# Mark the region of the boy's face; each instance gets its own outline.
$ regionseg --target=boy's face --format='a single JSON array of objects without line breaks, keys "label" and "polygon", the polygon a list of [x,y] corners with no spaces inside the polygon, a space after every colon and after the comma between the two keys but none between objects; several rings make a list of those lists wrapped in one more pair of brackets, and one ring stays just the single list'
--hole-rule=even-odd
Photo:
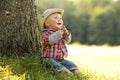
[{"label": "boy's face", "polygon": [[62,29],[63,25],[63,22],[61,14],[57,13],[53,13],[55,14],[52,14],[46,19],[45,24],[47,27],[55,31]]}]

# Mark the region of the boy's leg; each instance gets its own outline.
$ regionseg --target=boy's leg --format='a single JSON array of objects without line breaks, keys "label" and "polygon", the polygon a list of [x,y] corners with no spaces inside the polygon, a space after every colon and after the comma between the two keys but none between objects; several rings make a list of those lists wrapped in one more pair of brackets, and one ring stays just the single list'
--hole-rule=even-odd
[{"label": "boy's leg", "polygon": [[62,71],[62,70],[66,68],[64,66],[60,64],[60,62],[53,58],[48,58],[48,60],[58,72]]},{"label": "boy's leg", "polygon": [[68,70],[72,71],[79,72],[79,68],[71,61],[67,60],[63,60],[62,62],[62,66],[63,64]]},{"label": "boy's leg", "polygon": [[58,72],[63,72],[68,73],[66,74],[70,76],[74,74],[64,66],[60,63],[62,62],[55,60],[57,59],[52,58],[48,58],[48,60],[55,68]]}]

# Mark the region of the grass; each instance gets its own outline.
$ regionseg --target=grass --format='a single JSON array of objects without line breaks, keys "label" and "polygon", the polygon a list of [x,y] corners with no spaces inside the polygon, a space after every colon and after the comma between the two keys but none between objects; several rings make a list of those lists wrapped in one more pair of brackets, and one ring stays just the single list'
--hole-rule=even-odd
[{"label": "grass", "polygon": [[86,74],[86,73],[92,75],[92,78],[89,80],[120,80],[120,46],[111,46],[105,45],[99,46],[91,45],[93,46],[84,45],[72,44],[74,45],[70,45],[68,46],[69,52],[70,53],[68,59],[69,59],[75,62],[80,68],[82,72]]},{"label": "grass", "polygon": [[19,57],[17,58],[13,56],[9,57],[0,57],[0,80],[87,80],[88,78],[89,77],[81,74],[74,74],[75,76],[68,77],[70,76],[68,76],[64,73],[58,73],[51,68],[50,67],[46,67],[47,65],[46,66],[47,61],[45,60],[42,62],[41,63],[38,56],[34,56],[30,57],[32,56]]},{"label": "grass", "polygon": [[18,57],[13,56],[9,57],[0,57],[0,80],[120,80],[120,46],[116,46],[112,47],[106,45],[102,46],[94,46],[96,45],[91,46],[85,45],[73,44],[68,46],[69,55],[67,59],[68,59],[76,63],[79,67],[82,73],[86,75],[78,74],[74,74],[74,76],[70,77],[63,73],[58,73],[51,68],[46,67],[47,62],[45,61],[44,61],[41,63],[38,56],[37,55],[30,57],[32,56]]}]

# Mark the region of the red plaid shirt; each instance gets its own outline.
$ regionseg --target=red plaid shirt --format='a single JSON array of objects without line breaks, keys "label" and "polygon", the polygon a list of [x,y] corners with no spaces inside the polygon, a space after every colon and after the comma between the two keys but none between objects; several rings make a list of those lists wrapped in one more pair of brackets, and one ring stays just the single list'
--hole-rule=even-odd
[{"label": "red plaid shirt", "polygon": [[50,44],[49,36],[55,33],[56,32],[49,29],[44,29],[42,37],[44,42],[43,53],[43,57],[50,58],[63,59],[65,57],[67,57],[68,53],[66,46],[66,40],[65,39],[61,37],[58,41],[53,44]]}]

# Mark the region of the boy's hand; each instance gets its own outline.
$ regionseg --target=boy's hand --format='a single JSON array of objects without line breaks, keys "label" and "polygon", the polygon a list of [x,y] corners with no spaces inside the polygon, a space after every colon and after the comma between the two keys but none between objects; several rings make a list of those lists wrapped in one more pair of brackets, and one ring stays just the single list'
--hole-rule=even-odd
[{"label": "boy's hand", "polygon": [[62,29],[64,33],[62,34],[64,35],[68,35],[69,33],[66,27],[64,26],[63,25],[63,29]]},{"label": "boy's hand", "polygon": [[70,35],[69,34],[69,33],[66,27],[64,25],[61,30],[60,28],[60,32],[62,36]]},{"label": "boy's hand", "polygon": [[61,28],[60,32],[62,36],[64,33],[64,32]]}]

